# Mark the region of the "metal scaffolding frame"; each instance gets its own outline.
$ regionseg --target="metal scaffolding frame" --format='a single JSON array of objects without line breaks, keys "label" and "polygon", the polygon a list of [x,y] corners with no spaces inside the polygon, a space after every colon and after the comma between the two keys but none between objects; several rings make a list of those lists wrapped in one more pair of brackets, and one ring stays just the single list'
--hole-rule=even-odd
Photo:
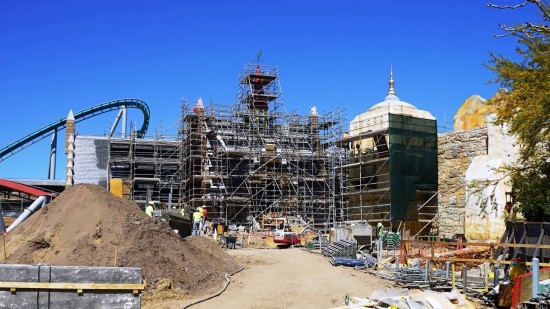
[{"label": "metal scaffolding frame", "polygon": [[344,111],[338,110],[325,114],[319,114],[313,107],[308,115],[287,112],[284,108],[277,67],[257,64],[248,64],[239,76],[239,92],[233,105],[228,107],[212,103],[207,107],[199,103],[193,107],[182,103],[182,121],[180,131],[182,172],[179,201],[192,207],[205,206],[210,219],[221,219],[234,224],[249,224],[253,218],[260,221],[263,217],[300,216],[317,228],[326,230],[342,219],[345,203],[335,197],[340,189],[335,170],[342,151],[333,145],[343,132]]},{"label": "metal scaffolding frame", "polygon": [[[352,122],[350,128],[336,144],[344,150],[344,156],[336,168],[338,177],[343,179],[341,190],[337,198],[341,200],[347,200],[347,221],[377,223],[382,223],[388,227],[406,222],[408,228],[418,231],[425,230],[426,225],[430,225],[437,213],[437,190],[417,188],[413,190],[416,196],[415,201],[409,202],[408,209],[401,211],[407,219],[399,220],[392,218],[396,211],[395,207],[396,202],[392,200],[400,191],[404,193],[411,188],[403,188],[392,185],[392,178],[396,177],[393,165],[401,159],[401,154],[391,155],[393,144],[398,144],[423,148],[426,142],[415,137],[410,138],[403,135],[392,135],[390,121],[393,116],[390,112],[384,115],[377,114],[369,118],[360,117]],[[417,125],[413,130],[424,130]],[[414,121],[415,117],[403,116]],[[437,139],[434,127],[433,138]],[[437,161],[434,166],[437,172]],[[433,168],[428,165],[424,168]]]},{"label": "metal scaffolding frame", "polygon": [[157,138],[153,139],[136,139],[135,136],[128,138],[110,138],[109,143],[109,156],[108,171],[110,179],[122,179],[125,189],[127,193],[126,198],[130,199],[136,202],[140,207],[144,208],[147,202],[154,201],[167,205],[175,204],[179,201],[180,171],[180,143],[172,140],[166,140]]}]

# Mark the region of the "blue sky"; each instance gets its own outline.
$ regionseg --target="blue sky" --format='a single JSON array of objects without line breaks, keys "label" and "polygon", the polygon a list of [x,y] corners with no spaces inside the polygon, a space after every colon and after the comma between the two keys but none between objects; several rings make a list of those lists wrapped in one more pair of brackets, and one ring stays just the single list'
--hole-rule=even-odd
[{"label": "blue sky", "polygon": [[[76,112],[97,104],[120,98],[138,98],[147,102],[151,110],[150,134],[160,131],[176,132],[181,97],[193,102],[200,96],[205,102],[232,103],[238,90],[238,76],[244,65],[254,61],[257,53],[262,50],[262,63],[278,66],[286,110],[306,113],[313,104],[323,113],[338,107],[345,107],[349,119],[383,100],[387,92],[389,68],[393,64],[397,95],[403,100],[434,114],[441,125],[445,118],[449,123],[463,101],[474,93],[488,99],[497,91],[497,85],[487,83],[495,77],[483,64],[489,60],[489,52],[514,57],[515,38],[494,38],[500,31],[498,25],[538,19],[533,8],[512,11],[487,8],[484,0],[448,1],[257,1],[0,1],[0,103],[4,114],[0,123],[0,148],[66,115],[70,109]],[[45,139],[0,163],[0,178],[47,178],[49,139]],[[108,132],[117,112],[113,112],[77,124],[78,134],[99,135]],[[64,179],[64,158],[58,158],[57,179]],[[133,111],[128,116],[141,126],[141,113]],[[502,4],[515,3],[503,0]]]}]

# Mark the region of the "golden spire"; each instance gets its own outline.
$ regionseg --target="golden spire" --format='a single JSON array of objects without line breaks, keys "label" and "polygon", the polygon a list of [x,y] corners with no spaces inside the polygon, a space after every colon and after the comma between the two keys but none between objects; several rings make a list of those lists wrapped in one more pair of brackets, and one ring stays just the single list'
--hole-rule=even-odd
[{"label": "golden spire", "polygon": [[394,89],[394,81],[393,76],[392,65],[390,65],[390,73],[389,88],[388,95],[396,95],[396,93]]}]

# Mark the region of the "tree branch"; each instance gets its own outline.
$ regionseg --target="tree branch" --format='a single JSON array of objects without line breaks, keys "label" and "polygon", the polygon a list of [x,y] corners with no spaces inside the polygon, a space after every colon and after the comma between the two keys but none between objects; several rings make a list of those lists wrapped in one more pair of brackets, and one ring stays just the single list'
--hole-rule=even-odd
[{"label": "tree branch", "polygon": [[[500,25],[500,28],[506,32],[502,34],[495,35],[495,37],[504,37],[517,34],[522,34],[529,38],[544,37],[550,34],[550,27],[544,24],[534,24],[530,22],[525,22],[515,26]],[[487,8],[488,7],[499,9],[516,9],[521,8],[531,3],[535,4],[538,8],[541,13],[545,22],[550,21],[550,6],[542,0],[526,0],[520,4],[512,5],[501,5],[490,3],[487,4]]]},{"label": "tree branch", "polygon": [[548,5],[543,4],[540,0],[528,0],[531,2],[535,3],[539,8],[544,15],[547,20],[550,19],[550,14],[549,10]]},{"label": "tree branch", "polygon": [[500,9],[516,9],[522,7],[526,5],[530,2],[534,2],[531,0],[526,0],[524,3],[515,5],[504,5],[504,6],[492,4],[493,3],[488,3],[487,6],[490,7]]}]

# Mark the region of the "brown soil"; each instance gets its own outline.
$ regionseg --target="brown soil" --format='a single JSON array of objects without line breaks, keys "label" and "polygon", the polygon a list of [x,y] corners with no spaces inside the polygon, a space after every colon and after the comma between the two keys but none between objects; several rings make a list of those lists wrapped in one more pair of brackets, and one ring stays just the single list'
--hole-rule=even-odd
[{"label": "brown soil", "polygon": [[68,189],[38,213],[32,216],[9,234],[7,245],[7,263],[30,264],[44,263],[51,265],[80,266],[113,266],[142,268],[143,276],[147,281],[147,288],[143,295],[144,305],[168,299],[184,299],[210,293],[219,288],[211,282],[222,282],[225,273],[232,273],[240,268],[239,263],[221,249],[217,243],[204,237],[190,237],[183,239],[173,232],[166,222],[146,216],[134,203],[114,196],[100,186],[90,185],[76,185]]},{"label": "brown soil", "polygon": [[[231,277],[231,282],[226,291],[219,296],[196,305],[190,308],[197,309],[222,308],[241,308],[276,309],[332,308],[344,305],[344,301],[346,294],[359,297],[365,297],[375,290],[382,290],[392,287],[393,283],[349,267],[340,266],[336,267],[331,265],[327,257],[299,248],[287,249],[249,249],[229,250],[228,253],[233,256],[247,268]],[[184,303],[189,304],[192,300],[178,303],[166,304],[161,308],[177,309],[182,308]]]}]

